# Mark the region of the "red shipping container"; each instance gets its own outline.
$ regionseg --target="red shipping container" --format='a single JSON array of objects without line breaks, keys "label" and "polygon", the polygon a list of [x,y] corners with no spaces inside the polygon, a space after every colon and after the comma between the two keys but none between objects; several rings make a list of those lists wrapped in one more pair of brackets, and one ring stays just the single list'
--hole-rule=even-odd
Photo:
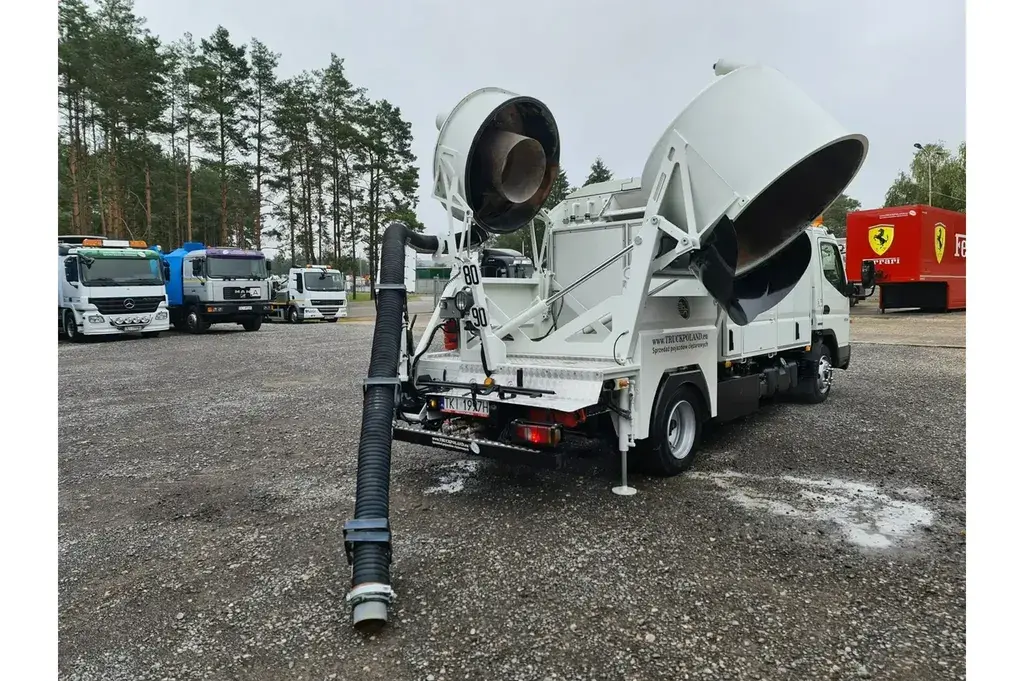
[{"label": "red shipping container", "polygon": [[852,282],[861,282],[861,265],[864,260],[874,260],[880,309],[913,308],[935,311],[966,309],[966,214],[922,205],[912,205],[851,212],[847,216],[846,259],[847,279]]}]

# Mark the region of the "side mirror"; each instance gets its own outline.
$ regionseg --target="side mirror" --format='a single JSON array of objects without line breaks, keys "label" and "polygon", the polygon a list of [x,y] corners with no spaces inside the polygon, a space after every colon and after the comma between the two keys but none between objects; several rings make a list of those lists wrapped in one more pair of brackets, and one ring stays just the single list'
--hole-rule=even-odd
[{"label": "side mirror", "polygon": [[272,272],[273,270],[272,263],[270,260],[266,260],[266,268],[268,273]]},{"label": "side mirror", "polygon": [[876,279],[875,262],[871,260],[863,260],[861,266],[861,283],[864,288],[867,289],[874,287],[876,283]]},{"label": "side mirror", "polygon": [[296,288],[299,293],[304,292],[304,286],[302,277],[302,273],[296,273],[295,277],[296,283]]},{"label": "side mirror", "polygon": [[170,270],[169,263],[162,261],[161,265],[163,276],[165,281],[170,281]]},{"label": "side mirror", "polygon": [[193,260],[191,264],[191,272],[193,276],[202,276],[202,262],[198,260]]},{"label": "side mirror", "polygon": [[78,274],[77,261],[77,257],[69,257],[64,261],[65,269],[65,278],[69,283],[73,283],[79,280]]}]

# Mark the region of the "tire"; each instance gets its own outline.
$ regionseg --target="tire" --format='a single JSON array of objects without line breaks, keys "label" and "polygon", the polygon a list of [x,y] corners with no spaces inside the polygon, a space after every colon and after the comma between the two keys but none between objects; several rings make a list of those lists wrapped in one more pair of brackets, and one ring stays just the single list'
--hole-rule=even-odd
[{"label": "tire", "polygon": [[185,326],[188,333],[199,334],[203,333],[209,329],[209,323],[201,316],[197,307],[193,306],[188,311],[185,320]]},{"label": "tire", "polygon": [[64,338],[70,342],[79,343],[84,340],[84,335],[79,332],[77,322],[73,312],[69,309],[65,309],[63,316],[62,330]]},{"label": "tire", "polygon": [[659,477],[670,477],[680,474],[692,467],[697,455],[705,419],[705,411],[703,400],[698,392],[687,384],[677,388],[662,403],[654,417],[649,437],[638,444],[640,466],[646,473]]},{"label": "tire", "polygon": [[827,344],[818,338],[813,344],[811,350],[801,362],[799,369],[799,380],[797,392],[802,402],[812,404],[818,404],[824,402],[830,394],[834,371],[832,354]]},{"label": "tire", "polygon": [[288,322],[294,324],[300,323],[302,321],[299,317],[298,311],[296,307],[292,306],[288,308],[286,317]]},{"label": "tire", "polygon": [[262,317],[255,317],[242,322],[243,329],[247,332],[252,332],[257,331],[261,328],[262,324]]}]

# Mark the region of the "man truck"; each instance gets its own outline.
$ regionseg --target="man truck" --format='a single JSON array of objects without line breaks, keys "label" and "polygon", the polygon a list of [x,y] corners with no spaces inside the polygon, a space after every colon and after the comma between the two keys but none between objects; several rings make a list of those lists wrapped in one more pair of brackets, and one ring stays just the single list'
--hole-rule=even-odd
[{"label": "man truck", "polygon": [[302,268],[293,267],[288,270],[287,277],[282,279],[274,292],[267,316],[269,320],[299,323],[308,320],[315,320],[333,322],[348,316],[345,280],[339,270],[323,266],[308,265]]},{"label": "man truck", "polygon": [[166,289],[171,321],[175,328],[193,333],[203,333],[214,323],[233,323],[241,325],[247,332],[260,330],[264,316],[270,308],[269,262],[261,251],[233,248],[207,247],[197,242],[187,242],[181,247],[161,256],[168,269]]},{"label": "man truck", "polygon": [[966,309],[966,214],[924,205],[904,206],[852,212],[847,215],[847,275],[856,288],[855,296],[862,297],[873,284],[863,281],[861,274],[864,263],[873,262],[880,311],[903,308],[940,312]]},{"label": "man truck", "polygon": [[91,336],[138,334],[153,338],[169,328],[169,313],[164,285],[164,272],[158,255],[149,249],[144,241],[107,239],[102,237],[58,235],[58,323],[63,337],[74,343]]}]

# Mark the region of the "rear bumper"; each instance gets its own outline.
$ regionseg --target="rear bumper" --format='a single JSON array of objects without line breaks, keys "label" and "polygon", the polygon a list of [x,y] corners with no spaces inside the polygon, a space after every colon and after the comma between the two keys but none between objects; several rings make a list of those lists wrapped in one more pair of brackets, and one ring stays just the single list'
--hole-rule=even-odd
[{"label": "rear bumper", "polygon": [[498,460],[513,464],[530,466],[540,468],[556,469],[561,467],[564,455],[557,451],[543,451],[494,441],[456,436],[426,430],[416,427],[394,425],[393,430],[393,439],[399,441]]}]

